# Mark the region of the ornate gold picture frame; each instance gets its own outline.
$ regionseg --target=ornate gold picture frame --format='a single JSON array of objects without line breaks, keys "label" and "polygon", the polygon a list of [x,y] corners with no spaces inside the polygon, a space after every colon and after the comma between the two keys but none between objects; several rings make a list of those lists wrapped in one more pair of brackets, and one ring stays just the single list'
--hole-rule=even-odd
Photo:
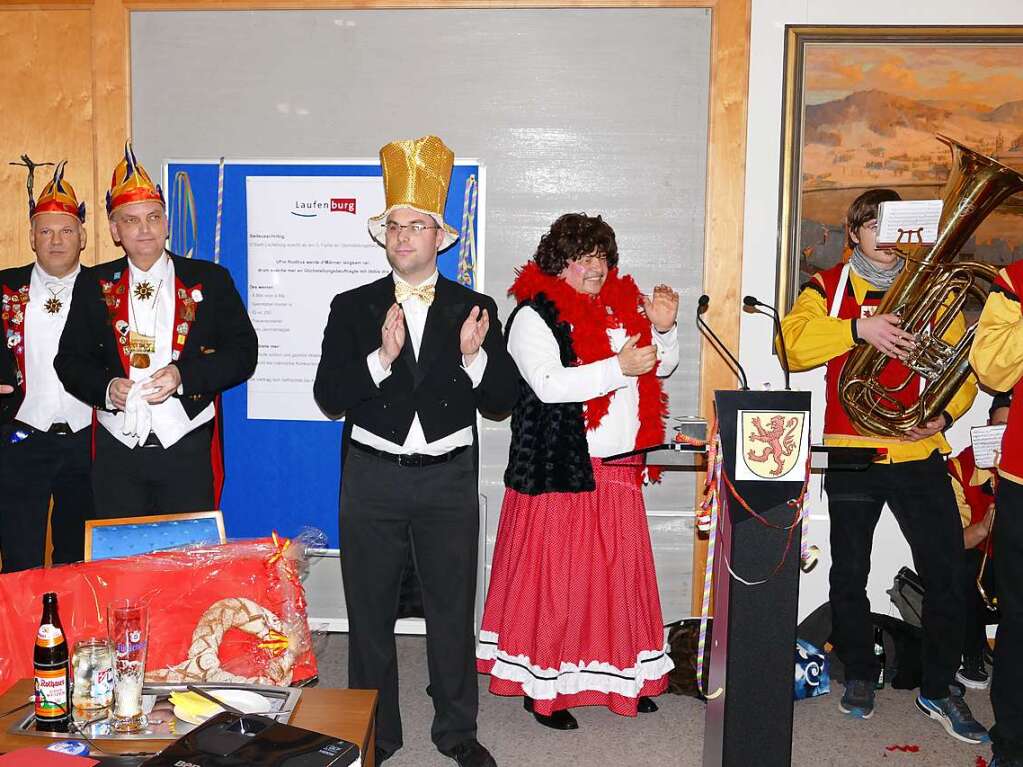
[{"label": "ornate gold picture frame", "polygon": [[[1023,27],[933,27],[789,26],[786,30],[776,301],[781,311],[788,311],[801,285],[815,272],[829,267],[848,256],[843,220],[849,203],[864,190],[874,187],[894,188],[906,199],[938,198],[950,167],[951,152],[934,135],[940,132],[1017,170],[1023,170]],[[1023,258],[1023,199],[1017,194],[987,218],[961,252],[963,257],[1001,265]]]}]

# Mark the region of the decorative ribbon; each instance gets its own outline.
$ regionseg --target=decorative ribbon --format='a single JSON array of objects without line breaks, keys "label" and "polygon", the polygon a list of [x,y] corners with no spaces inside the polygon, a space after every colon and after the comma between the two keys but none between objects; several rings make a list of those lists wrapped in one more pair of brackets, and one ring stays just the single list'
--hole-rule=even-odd
[{"label": "decorative ribbon", "polygon": [[267,633],[267,639],[257,644],[260,649],[266,649],[273,655],[279,655],[286,651],[289,646],[289,641],[288,636],[270,628]]},{"label": "decorative ribbon", "polygon": [[[709,701],[724,693],[721,687],[708,694],[703,688],[703,673],[706,649],[706,637],[714,575],[714,564],[719,521],[729,517],[729,495],[733,496],[750,515],[763,525],[775,529],[788,531],[785,549],[779,561],[768,578],[757,581],[748,581],[734,572],[725,554],[723,560],[730,577],[747,586],[762,585],[779,572],[788,556],[796,526],[802,521],[804,525],[800,544],[802,569],[807,573],[816,562],[815,547],[809,546],[807,536],[808,508],[805,504],[810,475],[810,454],[808,450],[803,484],[798,497],[787,502],[794,511],[792,522],[786,525],[775,525],[756,512],[737,491],[724,470],[719,427],[715,421],[712,425],[713,438],[707,444],[707,460],[708,470],[704,487],[704,498],[696,517],[697,530],[708,533],[708,543],[704,577],[699,636],[697,648],[697,688]],[[692,438],[676,435],[676,441],[683,442]],[[812,562],[808,568],[806,563],[812,558]]]},{"label": "decorative ribbon", "polygon": [[224,187],[225,165],[225,159],[222,155],[219,160],[217,198],[214,243],[214,248],[213,263],[220,264],[220,250],[223,207]]},{"label": "decorative ribbon", "polygon": [[178,253],[188,258],[192,258],[196,249],[198,238],[197,218],[194,195],[191,187],[189,174],[184,170],[176,172],[171,192],[171,206],[173,214],[170,224],[170,247],[173,252]]},{"label": "decorative ribbon", "polygon": [[280,537],[276,530],[272,530],[271,537],[273,552],[265,559],[265,566],[273,575],[282,576],[296,588],[295,598],[296,606],[299,610],[305,610],[307,604],[301,584],[301,579],[292,558],[286,556],[286,552],[291,545],[291,539]]},{"label": "decorative ribbon", "polygon": [[472,173],[466,181],[462,218],[459,241],[459,253],[457,281],[468,287],[475,287],[476,254],[475,227],[474,221],[477,207],[478,187],[476,176]]},{"label": "decorative ribbon", "polygon": [[703,673],[706,650],[706,639],[714,570],[714,562],[719,505],[723,458],[720,446],[720,435],[715,425],[712,439],[708,445],[708,466],[713,468],[708,472],[705,487],[705,499],[701,505],[705,527],[700,526],[701,516],[698,512],[697,523],[698,529],[706,530],[709,536],[705,569],[699,634],[698,638],[696,679],[698,691],[708,700],[713,700],[723,693],[721,686],[710,694],[703,688]]},{"label": "decorative ribbon", "polygon": [[271,566],[282,560],[286,550],[291,546],[291,540],[286,538],[282,539],[275,529],[271,535],[274,551],[267,559],[267,565]]}]

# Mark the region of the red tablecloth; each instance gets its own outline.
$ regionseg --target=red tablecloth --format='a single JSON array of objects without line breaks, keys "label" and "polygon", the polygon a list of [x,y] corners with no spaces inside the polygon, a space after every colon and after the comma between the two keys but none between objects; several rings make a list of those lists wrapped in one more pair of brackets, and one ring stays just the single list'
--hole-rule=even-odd
[{"label": "red tablecloth", "polygon": [[150,640],[147,659],[147,679],[225,682],[240,681],[287,685],[317,674],[308,625],[304,592],[297,567],[302,556],[300,548],[277,538],[208,546],[0,575],[0,692],[21,678],[31,677],[34,641],[41,614],[41,596],[49,590],[58,593],[60,617],[70,645],[78,638],[106,635],[106,606],[115,599],[145,599],[150,605]]}]

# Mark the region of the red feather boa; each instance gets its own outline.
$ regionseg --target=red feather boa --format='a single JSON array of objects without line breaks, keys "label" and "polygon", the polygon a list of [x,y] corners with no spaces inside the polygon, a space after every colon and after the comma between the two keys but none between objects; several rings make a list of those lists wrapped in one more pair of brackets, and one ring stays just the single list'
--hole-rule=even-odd
[{"label": "red feather boa", "polygon": [[[568,322],[572,328],[572,341],[577,364],[586,364],[606,359],[614,355],[607,330],[614,327],[623,327],[628,335],[640,334],[639,347],[652,344],[651,324],[641,311],[642,295],[631,276],[619,276],[617,268],[611,269],[599,295],[595,297],[577,291],[559,277],[546,274],[532,261],[520,270],[509,292],[519,303],[529,300],[542,293],[555,304],[560,320]],[[668,411],[667,398],[654,369],[638,377],[639,425],[635,443],[636,449],[663,444]],[[614,391],[585,402],[585,423],[588,430],[596,429],[607,414]],[[652,481],[659,477],[659,471],[650,468],[649,474]]]}]

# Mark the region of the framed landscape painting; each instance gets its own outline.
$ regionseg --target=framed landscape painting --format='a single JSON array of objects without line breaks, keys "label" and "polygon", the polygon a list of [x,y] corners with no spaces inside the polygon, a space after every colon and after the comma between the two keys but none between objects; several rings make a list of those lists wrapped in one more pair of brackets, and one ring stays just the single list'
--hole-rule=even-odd
[{"label": "framed landscape painting", "polygon": [[[782,312],[790,308],[800,286],[816,272],[831,267],[847,255],[844,219],[849,202],[868,188],[884,187],[896,189],[904,199],[938,199],[951,166],[951,150],[935,136],[943,134],[1016,170],[1023,171],[1023,27],[824,27],[788,26],[786,38],[780,204],[777,303]],[[1011,197],[985,219],[960,253],[961,258],[1003,265],[1023,257],[1023,194]]]}]

